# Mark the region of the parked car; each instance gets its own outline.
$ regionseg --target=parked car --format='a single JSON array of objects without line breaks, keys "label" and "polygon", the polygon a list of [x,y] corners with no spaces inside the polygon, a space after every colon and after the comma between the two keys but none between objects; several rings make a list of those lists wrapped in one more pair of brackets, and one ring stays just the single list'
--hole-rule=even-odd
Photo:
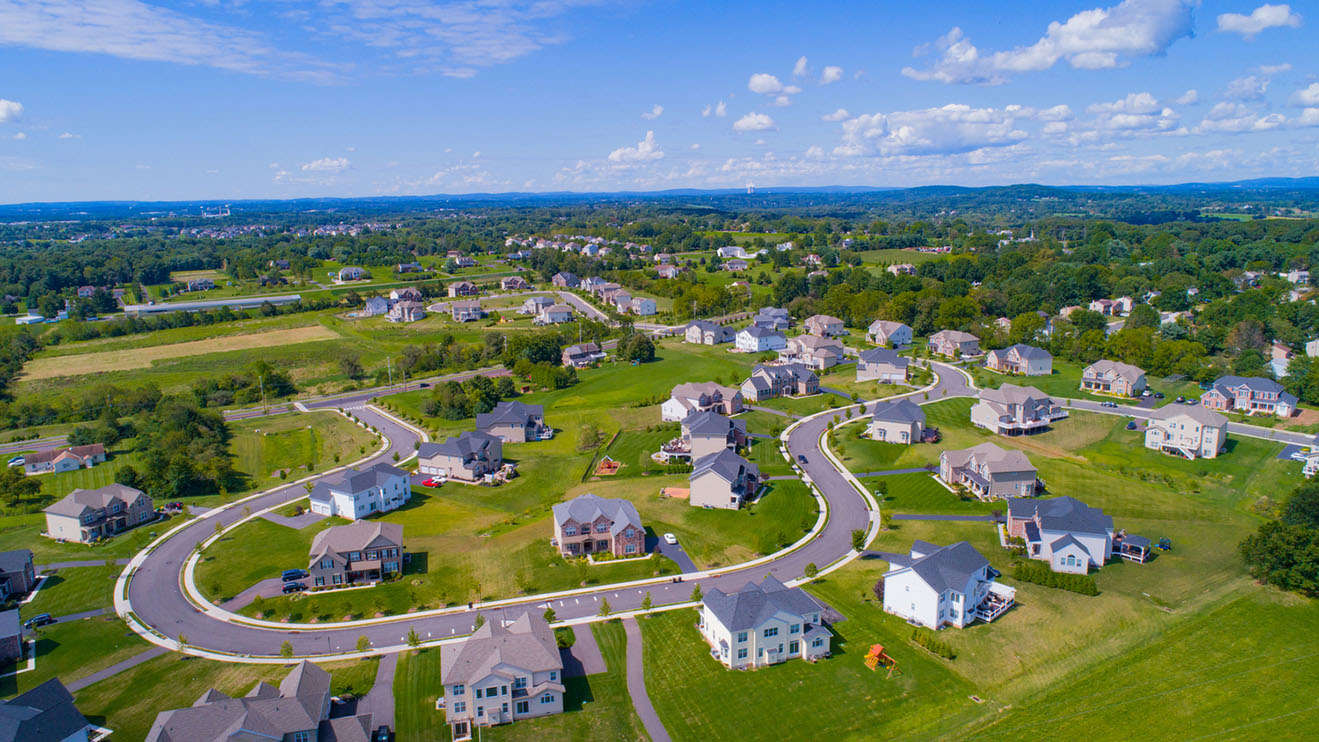
[{"label": "parked car", "polygon": [[390,742],[392,739],[391,729],[386,725],[381,725],[377,730],[373,738],[373,742]]},{"label": "parked car", "polygon": [[1177,402],[1175,403],[1184,403],[1186,398],[1182,396],[1178,396],[1175,401]]},{"label": "parked car", "polygon": [[800,464],[804,464],[808,463],[807,459],[805,455],[799,454],[797,458]]},{"label": "parked car", "polygon": [[21,466],[25,464],[25,457],[21,455],[11,458],[8,462],[8,467],[14,467]]},{"label": "parked car", "polygon": [[672,533],[666,533],[662,536],[665,542],[670,545],[677,545],[678,541],[677,537]]},{"label": "parked car", "polygon": [[53,616],[49,613],[43,613],[32,617],[25,622],[24,623],[24,627],[29,629],[55,623]]},{"label": "parked car", "polygon": [[1146,389],[1147,390],[1143,390],[1141,396],[1144,397],[1148,397],[1152,396],[1152,392],[1150,390]]},{"label": "parked car", "polygon": [[286,583],[290,583],[309,576],[309,572],[302,569],[291,569],[283,571],[282,575],[282,580]]},{"label": "parked car", "polygon": [[443,482],[434,478],[429,478],[421,482],[422,486],[429,487],[439,487]]},{"label": "parked car", "polygon": [[1153,396],[1157,399],[1162,399],[1165,397],[1164,393],[1160,392],[1155,392]]},{"label": "parked car", "polygon": [[297,582],[288,582],[282,586],[282,593],[287,594],[305,590],[305,584]]},{"label": "parked car", "polygon": [[1135,430],[1138,426],[1136,420],[1131,420],[1126,424],[1126,429],[1131,430]]}]

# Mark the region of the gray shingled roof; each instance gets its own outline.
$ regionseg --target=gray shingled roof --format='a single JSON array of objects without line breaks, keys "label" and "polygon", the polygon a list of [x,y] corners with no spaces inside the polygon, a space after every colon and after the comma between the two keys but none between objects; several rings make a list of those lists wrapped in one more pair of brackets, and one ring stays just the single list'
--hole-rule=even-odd
[{"label": "gray shingled roof", "polygon": [[77,517],[89,508],[97,509],[107,507],[114,499],[120,499],[126,504],[130,504],[143,494],[140,490],[118,483],[114,483],[95,489],[76,489],[57,502],[47,507],[42,511],[47,513]]},{"label": "gray shingled roof", "polygon": [[330,690],[330,676],[326,671],[304,660],[281,683],[277,693],[269,684],[259,684],[243,698],[233,698],[214,690],[209,690],[191,707],[166,711],[159,714],[146,738],[147,742],[232,742],[236,740],[259,739],[258,734],[277,739],[297,731],[309,731],[324,727],[321,714]]},{"label": "gray shingled roof", "polygon": [[580,523],[592,523],[602,515],[612,522],[611,533],[615,535],[630,526],[640,530],[644,530],[637,510],[632,502],[624,499],[603,498],[591,493],[586,493],[568,501],[555,504],[552,509],[555,520],[561,525],[571,520]]},{"label": "gray shingled roof", "polygon": [[465,684],[485,678],[498,664],[505,664],[534,673],[563,669],[563,664],[553,632],[539,613],[527,612],[507,626],[500,625],[499,619],[487,621],[462,643],[455,646],[446,646],[441,651],[441,681],[444,685]]},{"label": "gray shingled roof", "polygon": [[822,610],[822,606],[800,588],[788,588],[772,576],[767,576],[761,584],[748,583],[736,593],[728,594],[716,588],[709,591],[702,600],[703,605],[710,610],[728,630],[733,632],[754,629],[780,612],[785,612],[799,617]]},{"label": "gray shingled roof", "polygon": [[1233,387],[1244,386],[1255,392],[1260,392],[1280,394],[1284,391],[1284,387],[1275,380],[1263,377],[1246,377],[1229,375],[1221,377],[1214,382],[1214,387],[1221,387],[1225,389]]},{"label": "gray shingled roof", "polygon": [[58,678],[53,678],[8,701],[0,700],[0,742],[46,742],[65,739],[90,725],[76,707],[72,696]]},{"label": "gray shingled roof", "polygon": [[1149,411],[1150,419],[1156,421],[1165,421],[1184,416],[1203,426],[1224,427],[1229,422],[1227,417],[1213,410],[1206,408],[1199,404],[1193,405],[1169,405]]},{"label": "gray shingled roof", "polygon": [[759,476],[759,472],[756,466],[727,448],[717,453],[708,454],[695,460],[690,478],[694,478],[707,471],[712,471],[725,480],[731,482],[736,481],[740,472],[747,471]]},{"label": "gray shingled roof", "polygon": [[988,565],[988,561],[965,540],[945,547],[939,547],[933,544],[919,542],[914,548],[925,552],[923,556],[912,560],[907,567],[913,571],[938,594],[951,590],[962,591],[973,574]]},{"label": "gray shingled roof", "polygon": [[391,476],[407,476],[407,472],[384,462],[380,462],[364,470],[351,468],[332,476],[321,479],[315,486],[310,494],[310,499],[319,502],[330,502],[333,491],[352,493],[362,492],[373,487],[383,486]]},{"label": "gray shingled roof", "polygon": [[496,437],[480,431],[465,431],[457,436],[448,438],[440,442],[422,442],[418,449],[418,458],[428,458],[438,455],[450,456],[465,459],[469,456],[489,457],[488,452],[490,448],[502,442]]},{"label": "gray shingled roof", "polygon": [[32,562],[33,554],[30,549],[18,549],[0,552],[0,572],[6,573],[23,571],[28,564]]},{"label": "gray shingled roof", "polygon": [[1101,509],[1091,507],[1069,495],[1053,498],[1034,500],[1019,498],[1010,499],[1008,503],[1010,517],[1028,519],[1033,517],[1038,513],[1042,528],[1048,530],[1095,534],[1103,534],[1114,528],[1111,516],[1105,515]]},{"label": "gray shingled roof", "polygon": [[531,418],[543,418],[544,411],[542,405],[530,405],[517,401],[498,402],[490,413],[480,413],[475,416],[476,429],[481,430],[503,424],[527,424]]},{"label": "gray shingled roof", "polygon": [[328,550],[340,554],[363,550],[382,541],[391,545],[402,546],[403,528],[402,524],[376,521],[357,520],[350,524],[331,527],[317,533],[314,538],[310,550],[313,561]]},{"label": "gray shingled roof", "polygon": [[728,418],[712,410],[691,413],[680,423],[690,436],[726,436],[732,428],[745,433],[745,420],[736,420]]},{"label": "gray shingled roof", "polygon": [[997,352],[1005,354],[1015,349],[1022,358],[1027,360],[1034,359],[1050,359],[1053,357],[1048,352],[1040,348],[1019,343]]},{"label": "gray shingled roof", "polygon": [[899,355],[897,351],[884,348],[875,348],[861,351],[858,356],[860,363],[885,363],[900,368],[906,368],[910,362],[909,358]]},{"label": "gray shingled roof", "polygon": [[906,398],[891,402],[879,402],[876,406],[872,419],[876,421],[903,423],[909,424],[913,422],[925,423],[925,415],[921,407]]},{"label": "gray shingled roof", "polygon": [[782,332],[755,325],[751,325],[741,330],[754,338],[760,338],[772,336],[776,336],[784,337]]}]

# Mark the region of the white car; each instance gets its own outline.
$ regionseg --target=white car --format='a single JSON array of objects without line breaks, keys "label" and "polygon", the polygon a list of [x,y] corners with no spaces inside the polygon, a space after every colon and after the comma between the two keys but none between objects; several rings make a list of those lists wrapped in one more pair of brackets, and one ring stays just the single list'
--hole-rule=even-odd
[{"label": "white car", "polygon": [[670,545],[677,545],[678,541],[677,537],[671,533],[665,533],[663,536],[663,540]]},{"label": "white car", "polygon": [[25,459],[22,455],[11,458],[8,462],[8,467],[14,467],[23,466],[25,463]]}]

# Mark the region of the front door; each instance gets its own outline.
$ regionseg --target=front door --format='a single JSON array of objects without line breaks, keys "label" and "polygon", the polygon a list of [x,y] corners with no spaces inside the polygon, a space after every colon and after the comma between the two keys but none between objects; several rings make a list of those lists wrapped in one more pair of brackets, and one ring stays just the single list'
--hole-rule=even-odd
[{"label": "front door", "polygon": [[593,547],[594,543],[592,540],[587,540],[582,543],[583,550],[585,553],[589,553],[593,551]]}]

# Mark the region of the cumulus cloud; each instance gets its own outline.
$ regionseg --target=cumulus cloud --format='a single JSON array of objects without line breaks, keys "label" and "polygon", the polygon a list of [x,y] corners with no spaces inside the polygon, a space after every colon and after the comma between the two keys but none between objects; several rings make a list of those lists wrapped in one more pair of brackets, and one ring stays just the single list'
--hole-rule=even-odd
[{"label": "cumulus cloud", "polygon": [[59,140],[65,140],[80,139],[81,135],[66,131],[57,136]]},{"label": "cumulus cloud", "polygon": [[1223,93],[1224,97],[1235,100],[1257,100],[1262,99],[1270,83],[1270,79],[1266,76],[1258,75],[1245,75],[1237,78],[1229,82]]},{"label": "cumulus cloud", "polygon": [[664,110],[663,105],[655,104],[650,111],[642,113],[641,118],[648,120],[653,120],[659,118],[662,114]]},{"label": "cumulus cloud", "polygon": [[658,160],[664,158],[664,153],[656,142],[653,131],[647,131],[645,137],[634,147],[624,147],[616,149],[608,155],[608,160],[617,163],[637,163]]},{"label": "cumulus cloud", "polygon": [[1286,123],[1285,117],[1280,114],[1261,114],[1242,104],[1224,101],[1216,104],[1195,129],[1195,133],[1237,133],[1275,129]]},{"label": "cumulus cloud", "polygon": [[838,66],[826,66],[821,73],[820,84],[828,84],[842,80],[844,72],[843,68]]},{"label": "cumulus cloud", "polygon": [[1288,4],[1263,4],[1247,15],[1236,13],[1222,13],[1217,18],[1217,25],[1220,32],[1236,33],[1250,40],[1263,31],[1272,28],[1286,27],[1295,28],[1300,27],[1302,20],[1300,14],[1293,12]]},{"label": "cumulus cloud", "polygon": [[1176,130],[1180,118],[1174,110],[1161,104],[1153,95],[1147,92],[1129,94],[1123,98],[1116,101],[1092,104],[1086,108],[1087,112],[1096,115],[1091,124],[1096,129],[1124,132],[1167,132]]},{"label": "cumulus cloud", "polygon": [[350,165],[350,161],[346,158],[334,158],[326,157],[301,164],[300,169],[305,172],[326,173],[338,173],[347,169]]},{"label": "cumulus cloud", "polygon": [[1310,84],[1308,87],[1295,91],[1290,98],[1290,104],[1308,107],[1315,107],[1319,106],[1319,82]]},{"label": "cumulus cloud", "polygon": [[0,98],[0,123],[6,123],[18,119],[21,115],[23,111],[23,105],[15,101]]},{"label": "cumulus cloud", "polygon": [[22,141],[27,139],[27,134],[24,132],[17,132],[11,137],[15,140]]},{"label": "cumulus cloud", "polygon": [[[1002,84],[1011,74],[1047,70],[1062,60],[1079,69],[1098,69],[1124,66],[1133,58],[1163,54],[1176,40],[1192,34],[1191,0],[1126,0],[1115,6],[1081,11],[1063,22],[1051,22],[1044,36],[1033,44],[1006,51],[983,53],[956,26],[932,45],[940,56],[928,69],[904,68],[901,73],[912,79],[954,83]],[[918,47],[917,54],[926,51],[926,47]]]},{"label": "cumulus cloud", "polygon": [[1172,101],[1179,105],[1190,105],[1198,102],[1199,98],[1199,92],[1195,89],[1190,89]]},{"label": "cumulus cloud", "polygon": [[762,94],[776,94],[782,91],[784,87],[778,78],[772,74],[764,73],[756,73],[751,75],[747,88],[752,92]]},{"label": "cumulus cloud", "polygon": [[823,121],[832,122],[838,122],[850,118],[850,113],[844,108],[837,108],[834,112],[821,117]]},{"label": "cumulus cloud", "polygon": [[800,56],[793,67],[793,76],[799,78],[807,76],[808,72],[808,61],[806,56]]},{"label": "cumulus cloud", "polygon": [[1017,126],[1018,119],[1034,115],[1034,111],[1017,106],[1002,108],[976,108],[963,104],[950,104],[939,108],[861,115],[844,122],[842,143],[834,149],[835,154],[847,156],[952,154],[969,152],[988,147],[1004,147],[1022,142],[1029,135]]},{"label": "cumulus cloud", "polygon": [[774,122],[772,118],[765,114],[752,112],[745,115],[733,123],[733,130],[739,132],[762,131],[774,129]]},{"label": "cumulus cloud", "polygon": [[708,117],[712,116],[719,117],[724,117],[727,113],[726,103],[720,100],[715,106],[707,105],[702,109],[702,117]]}]

